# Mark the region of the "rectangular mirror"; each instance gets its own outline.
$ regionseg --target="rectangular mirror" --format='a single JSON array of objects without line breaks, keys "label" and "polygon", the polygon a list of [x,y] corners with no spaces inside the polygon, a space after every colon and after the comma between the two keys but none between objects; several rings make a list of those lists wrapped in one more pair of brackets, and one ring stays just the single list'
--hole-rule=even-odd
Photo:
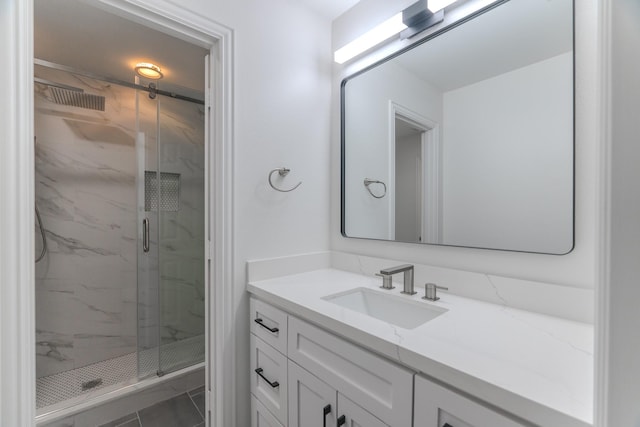
[{"label": "rectangular mirror", "polygon": [[574,101],[573,0],[512,0],[497,3],[344,80],[342,86],[342,235],[349,237],[565,255],[572,250],[574,239]]}]

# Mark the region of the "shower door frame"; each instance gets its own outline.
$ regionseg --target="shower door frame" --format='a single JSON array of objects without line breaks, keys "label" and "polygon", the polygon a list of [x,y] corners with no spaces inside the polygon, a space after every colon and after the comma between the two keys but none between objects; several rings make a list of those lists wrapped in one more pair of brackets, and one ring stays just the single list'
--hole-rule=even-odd
[{"label": "shower door frame", "polygon": [[[233,232],[233,29],[184,9],[168,0],[98,0],[96,6],[208,49],[210,61],[206,66],[205,171],[205,272],[206,400],[208,425],[218,427],[235,425],[235,339],[231,336],[234,313]],[[0,316],[0,419],[14,425],[35,426],[35,352],[34,197],[34,146],[23,141],[33,141],[34,134],[33,65],[34,0],[7,0],[0,4],[1,33],[4,38],[0,43],[9,66],[0,70],[0,74],[9,87],[14,87],[7,96],[7,103],[0,106],[3,137],[8,141],[0,150],[2,165],[0,187],[7,206],[0,214],[0,232],[4,241],[0,248]],[[10,110],[1,109],[9,104]]]}]

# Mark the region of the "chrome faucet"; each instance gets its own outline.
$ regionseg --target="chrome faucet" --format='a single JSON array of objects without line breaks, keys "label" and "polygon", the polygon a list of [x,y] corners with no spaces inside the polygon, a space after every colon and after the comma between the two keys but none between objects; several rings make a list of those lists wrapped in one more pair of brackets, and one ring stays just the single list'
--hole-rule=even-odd
[{"label": "chrome faucet", "polygon": [[399,266],[388,268],[381,270],[379,274],[377,274],[383,278],[383,285],[381,288],[389,290],[394,288],[392,282],[392,275],[403,272],[404,274],[404,289],[401,293],[412,295],[417,294],[414,290],[414,266],[409,264],[405,264]]}]

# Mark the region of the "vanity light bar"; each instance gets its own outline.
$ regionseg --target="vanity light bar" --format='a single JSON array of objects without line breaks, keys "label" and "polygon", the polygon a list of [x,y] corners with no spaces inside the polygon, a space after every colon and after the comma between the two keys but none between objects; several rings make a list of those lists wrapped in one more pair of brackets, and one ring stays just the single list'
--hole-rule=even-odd
[{"label": "vanity light bar", "polygon": [[456,2],[458,0],[428,0],[428,4],[427,8],[433,13],[435,13],[439,11]]},{"label": "vanity light bar", "polygon": [[[402,38],[409,38],[429,27],[442,21],[444,14],[444,8],[456,2],[458,0],[420,0],[376,27],[334,52],[334,61],[339,64],[343,63],[372,48],[380,43],[403,31]],[[411,22],[412,19],[419,22]],[[420,13],[417,9],[421,9]]]},{"label": "vanity light bar", "polygon": [[343,47],[334,52],[334,61],[341,64],[347,61],[395,35],[408,27],[403,23],[402,12],[387,20]]}]

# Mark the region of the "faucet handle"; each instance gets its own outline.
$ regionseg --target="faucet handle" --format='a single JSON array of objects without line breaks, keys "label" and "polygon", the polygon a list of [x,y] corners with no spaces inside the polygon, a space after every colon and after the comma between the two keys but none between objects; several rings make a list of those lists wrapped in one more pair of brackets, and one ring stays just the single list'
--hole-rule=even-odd
[{"label": "faucet handle", "polygon": [[375,273],[376,276],[382,277],[383,281],[383,285],[379,287],[386,290],[390,290],[395,288],[393,285],[392,279],[392,275],[385,274]]},{"label": "faucet handle", "polygon": [[436,301],[440,299],[437,295],[437,289],[445,290],[449,290],[448,289],[447,287],[439,286],[433,283],[426,283],[425,286],[425,296],[421,298],[424,299],[432,301]]}]

